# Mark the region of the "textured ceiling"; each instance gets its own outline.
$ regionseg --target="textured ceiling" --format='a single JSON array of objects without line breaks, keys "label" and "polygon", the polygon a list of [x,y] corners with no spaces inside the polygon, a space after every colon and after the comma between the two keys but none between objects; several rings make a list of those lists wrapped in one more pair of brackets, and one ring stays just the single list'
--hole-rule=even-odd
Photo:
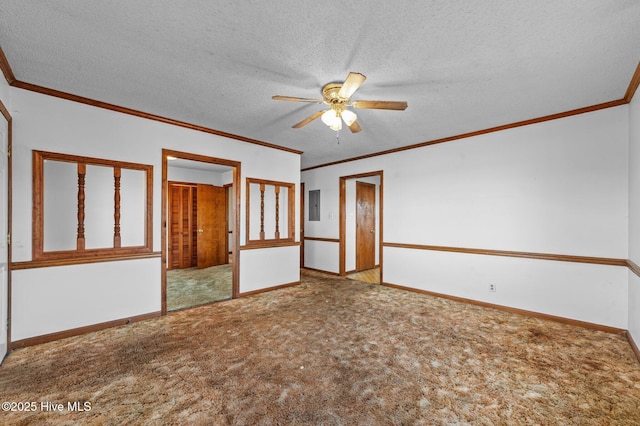
[{"label": "textured ceiling", "polygon": [[[538,0],[346,1],[154,0],[71,0],[65,1],[1,0],[0,5],[0,44],[17,80],[303,151],[302,166],[307,167],[617,100],[623,97],[640,58],[640,0]],[[355,135],[343,129],[338,145],[335,134],[318,119],[299,130],[290,126],[322,108],[315,104],[272,101],[272,95],[318,98],[323,84],[346,78],[349,71],[364,73],[368,78],[352,99],[395,100],[408,101],[407,111],[356,110],[363,131]]]}]

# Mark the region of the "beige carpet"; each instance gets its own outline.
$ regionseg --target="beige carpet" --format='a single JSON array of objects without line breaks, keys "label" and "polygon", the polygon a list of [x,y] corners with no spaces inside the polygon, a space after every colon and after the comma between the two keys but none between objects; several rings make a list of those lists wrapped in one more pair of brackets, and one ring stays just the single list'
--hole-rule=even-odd
[{"label": "beige carpet", "polygon": [[[589,330],[340,278],[305,272],[300,286],[186,310],[155,319],[14,351],[0,368],[0,391],[3,401],[35,402],[38,408],[32,412],[1,412],[0,424],[71,424],[358,425],[637,425],[640,418],[640,366],[624,336]],[[91,411],[68,412],[68,401],[90,402]],[[42,411],[43,401],[64,404],[63,412]]]},{"label": "beige carpet", "polygon": [[232,298],[232,268],[231,264],[226,264],[201,269],[195,268],[175,269],[167,271],[167,310],[172,311],[201,305]]}]

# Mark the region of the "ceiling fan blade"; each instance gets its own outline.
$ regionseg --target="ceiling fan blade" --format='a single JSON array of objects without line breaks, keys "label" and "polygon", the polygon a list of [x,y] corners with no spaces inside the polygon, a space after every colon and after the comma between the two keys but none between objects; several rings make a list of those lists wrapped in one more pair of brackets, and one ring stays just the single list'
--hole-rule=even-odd
[{"label": "ceiling fan blade", "polygon": [[350,98],[352,94],[356,92],[366,78],[363,74],[358,73],[350,72],[347,78],[342,85],[341,89],[338,93],[338,97],[345,99]]},{"label": "ceiling fan blade", "polygon": [[300,128],[314,120],[321,116],[325,111],[326,110],[322,110],[315,113],[303,120],[291,127],[296,128]]},{"label": "ceiling fan blade", "polygon": [[348,126],[351,132],[353,133],[357,133],[361,131],[362,129],[358,122],[356,121],[355,121],[349,126]]},{"label": "ceiling fan blade", "polygon": [[272,96],[273,101],[274,100],[287,101],[302,102],[319,103],[323,103],[323,100],[317,99],[304,98],[275,95],[276,96]]},{"label": "ceiling fan blade", "polygon": [[405,110],[408,106],[407,102],[403,101],[379,101],[366,100],[362,101],[354,101],[351,106],[354,108],[367,109],[375,109],[398,110]]}]

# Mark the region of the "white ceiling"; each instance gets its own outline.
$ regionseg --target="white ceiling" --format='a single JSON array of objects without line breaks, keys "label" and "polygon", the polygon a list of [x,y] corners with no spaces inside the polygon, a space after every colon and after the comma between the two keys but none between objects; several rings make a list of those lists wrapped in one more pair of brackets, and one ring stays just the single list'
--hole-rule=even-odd
[{"label": "white ceiling", "polygon": [[[423,1],[353,0],[349,1],[155,0],[68,0],[64,1],[2,0],[0,7],[0,44],[17,80],[303,151],[302,166],[307,167],[617,100],[623,97],[640,58],[640,0],[457,0]],[[363,131],[357,134],[341,130],[339,145],[333,132],[318,119],[299,130],[290,126],[322,108],[315,104],[272,101],[272,95],[318,98],[323,84],[346,78],[349,71],[360,72],[368,78],[352,99],[393,100],[408,101],[407,111],[356,110]]]}]

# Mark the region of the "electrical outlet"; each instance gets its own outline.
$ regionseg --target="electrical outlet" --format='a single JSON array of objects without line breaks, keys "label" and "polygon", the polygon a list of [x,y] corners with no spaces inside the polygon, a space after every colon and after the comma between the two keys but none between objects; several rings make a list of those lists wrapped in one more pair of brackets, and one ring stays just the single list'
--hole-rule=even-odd
[{"label": "electrical outlet", "polygon": [[489,286],[489,292],[496,292],[496,285],[492,283],[490,283]]}]

